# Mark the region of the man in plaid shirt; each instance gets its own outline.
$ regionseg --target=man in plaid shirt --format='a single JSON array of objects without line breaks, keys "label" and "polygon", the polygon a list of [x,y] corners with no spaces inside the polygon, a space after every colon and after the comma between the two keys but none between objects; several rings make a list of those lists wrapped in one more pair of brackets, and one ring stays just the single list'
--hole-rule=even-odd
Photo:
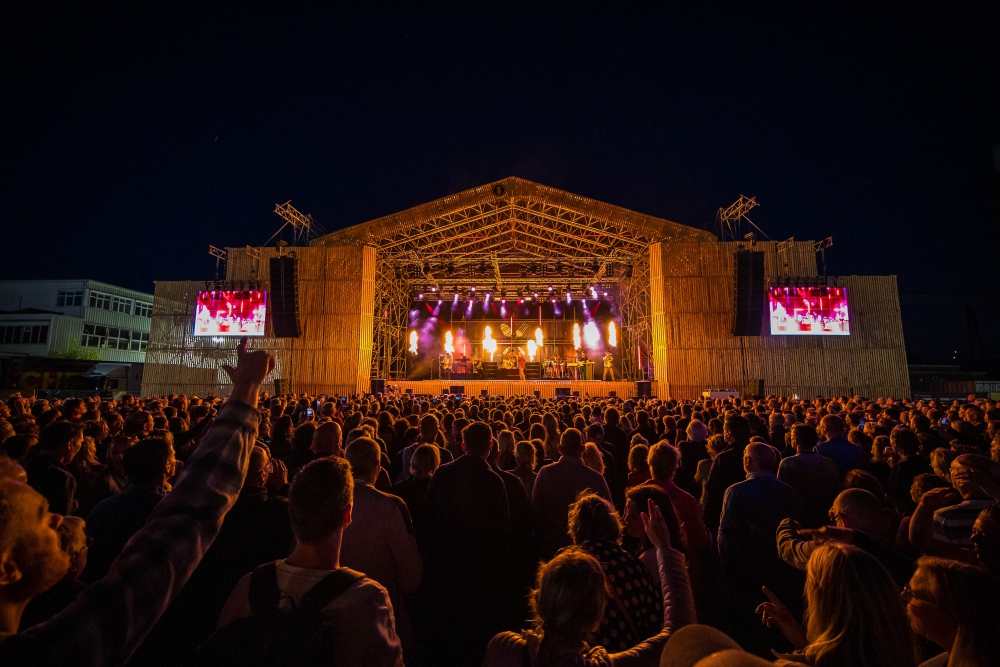
[{"label": "man in plaid shirt", "polygon": [[245,338],[239,349],[237,368],[226,368],[234,383],[231,395],[195,452],[191,456],[174,489],[159,503],[143,528],[133,536],[106,576],[81,593],[70,606],[46,622],[17,633],[22,612],[30,599],[62,578],[69,566],[68,557],[61,551],[56,529],[62,518],[49,512],[45,498],[26,485],[11,479],[0,481],[0,665],[122,665],[134,652],[190,576],[217,535],[224,516],[235,503],[244,480],[255,441],[259,417],[256,408],[259,391],[266,375],[274,368],[274,359],[264,351],[247,352]]}]

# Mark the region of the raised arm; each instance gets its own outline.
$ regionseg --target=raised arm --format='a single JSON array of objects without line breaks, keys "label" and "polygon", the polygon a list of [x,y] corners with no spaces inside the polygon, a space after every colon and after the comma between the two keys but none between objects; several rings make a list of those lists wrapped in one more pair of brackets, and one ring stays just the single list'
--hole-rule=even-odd
[{"label": "raised arm", "polygon": [[0,664],[23,664],[120,665],[127,661],[188,579],[218,533],[224,516],[235,502],[245,477],[259,417],[255,407],[260,386],[275,362],[266,352],[247,352],[245,342],[240,347],[238,368],[227,369],[234,381],[232,395],[191,457],[173,490],[157,506],[144,527],[136,533],[113,564],[108,574],[81,593],[71,605],[47,622],[28,629],[0,644]]},{"label": "raised arm", "polygon": [[641,514],[647,534],[656,549],[663,596],[664,627],[659,633],[628,650],[610,655],[610,661],[616,667],[636,667],[658,664],[660,655],[668,638],[681,627],[697,622],[693,596],[689,580],[685,556],[671,547],[668,529],[658,507],[651,499],[648,504],[648,512]]}]

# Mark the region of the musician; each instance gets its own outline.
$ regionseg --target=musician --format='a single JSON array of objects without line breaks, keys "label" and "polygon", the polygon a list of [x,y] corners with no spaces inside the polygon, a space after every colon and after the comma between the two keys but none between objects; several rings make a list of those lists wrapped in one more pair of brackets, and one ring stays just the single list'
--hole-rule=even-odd
[{"label": "musician", "polygon": [[525,373],[526,359],[522,353],[518,352],[517,357],[517,365],[519,376],[520,381],[526,381]]},{"label": "musician", "polygon": [[606,351],[603,358],[604,365],[603,376],[603,381],[607,381],[609,373],[611,376],[611,381],[615,380],[613,367],[614,357],[610,351]]}]

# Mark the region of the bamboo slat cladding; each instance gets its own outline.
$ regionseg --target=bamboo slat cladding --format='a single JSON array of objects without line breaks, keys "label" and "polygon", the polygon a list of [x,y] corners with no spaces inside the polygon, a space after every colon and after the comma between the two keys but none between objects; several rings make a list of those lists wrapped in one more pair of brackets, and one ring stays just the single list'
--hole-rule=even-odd
[{"label": "bamboo slat cladding", "polygon": [[[897,287],[895,276],[851,276],[838,278],[831,284],[847,287],[851,320],[851,336],[771,336],[766,316],[760,337],[738,337],[730,335],[733,312],[733,254],[740,243],[658,243],[650,245],[651,305],[655,374],[662,397],[695,398],[707,389],[741,389],[745,381],[763,377],[767,394],[807,396],[853,394],[902,397],[910,395]],[[816,262],[812,242],[793,242],[779,252],[775,244],[759,242],[754,249],[764,251],[766,277],[816,277]]]},{"label": "bamboo slat cladding", "polygon": [[[287,381],[293,392],[349,394],[369,390],[369,372],[371,359],[375,261],[375,249],[356,247],[294,248],[298,264],[299,310],[303,336],[297,339],[273,339],[269,323],[267,337],[249,340],[251,349],[266,349],[276,357],[277,365],[268,382],[278,378]],[[207,338],[195,338],[192,334],[197,292],[205,289],[205,282],[158,282],[154,291],[152,326],[144,373],[143,394],[150,395],[180,393],[203,395],[210,392],[220,395],[228,394],[228,378],[220,366],[235,362],[236,341],[230,338],[218,344]],[[247,280],[269,281],[269,259],[277,254],[276,248],[260,248],[260,261],[253,259],[244,248],[230,248],[226,280],[237,282]]]}]

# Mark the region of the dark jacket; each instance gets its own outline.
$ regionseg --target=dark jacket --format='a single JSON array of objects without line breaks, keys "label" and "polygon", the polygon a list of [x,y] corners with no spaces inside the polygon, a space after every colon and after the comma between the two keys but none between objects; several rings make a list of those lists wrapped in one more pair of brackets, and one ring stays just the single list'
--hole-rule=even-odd
[{"label": "dark jacket", "polygon": [[76,503],[75,498],[77,487],[76,480],[63,463],[51,455],[45,452],[40,452],[26,466],[29,485],[47,499],[50,512],[68,515],[74,512]]},{"label": "dark jacket", "polygon": [[438,664],[480,664],[490,638],[506,626],[516,602],[517,589],[509,585],[511,565],[511,521],[504,481],[484,459],[465,455],[438,468],[428,487],[417,526],[417,541],[425,567],[420,594],[423,608],[424,638],[428,654],[437,656]]},{"label": "dark jacket", "polygon": [[719,551],[735,601],[759,596],[763,584],[780,596],[779,590],[788,595],[790,584],[797,579],[794,572],[779,556],[776,539],[777,528],[784,519],[789,518],[800,521],[803,515],[802,504],[795,490],[769,473],[760,473],[756,476],[731,486],[726,492],[718,537]]},{"label": "dark jacket", "polygon": [[623,489],[627,482],[628,468],[627,468],[630,449],[630,438],[619,425],[605,425],[603,444],[614,453],[620,478],[619,481]]},{"label": "dark jacket", "polygon": [[743,454],[748,442],[738,442],[731,445],[725,450],[717,455],[713,462],[708,478],[705,482],[701,497],[701,503],[704,509],[706,526],[711,533],[718,530],[722,511],[724,494],[729,487],[746,479],[746,473],[743,466]]},{"label": "dark jacket", "polygon": [[292,549],[294,537],[291,528],[287,498],[269,494],[267,488],[244,486],[232,509],[228,513],[217,537],[183,589],[145,640],[133,660],[133,664],[183,664],[190,661],[193,651],[214,631],[225,602],[240,579],[258,566],[287,556]]},{"label": "dark jacket", "polygon": [[864,457],[859,447],[844,438],[833,438],[817,444],[814,448],[815,452],[833,460],[842,478],[852,469],[861,468],[864,462]]},{"label": "dark jacket", "polygon": [[94,539],[88,553],[88,564],[81,577],[85,582],[92,583],[106,574],[112,563],[122,551],[129,539],[145,525],[147,519],[164,496],[164,490],[160,487],[130,485],[121,493],[99,502],[90,513],[87,520],[87,534]]},{"label": "dark jacket", "polygon": [[905,516],[912,514],[916,507],[910,493],[913,481],[917,475],[925,473],[932,473],[933,470],[926,458],[916,455],[911,455],[901,459],[891,469],[886,487],[886,491],[900,515]]},{"label": "dark jacket", "polygon": [[411,477],[392,486],[389,493],[402,499],[406,505],[413,523],[416,524],[419,522],[420,511],[426,493],[432,478],[418,479]]},{"label": "dark jacket", "polygon": [[674,482],[681,488],[696,498],[700,498],[702,490],[700,485],[695,479],[698,464],[701,460],[708,459],[707,443],[703,441],[696,441],[684,440],[678,444],[679,456],[679,464],[674,477]]}]

